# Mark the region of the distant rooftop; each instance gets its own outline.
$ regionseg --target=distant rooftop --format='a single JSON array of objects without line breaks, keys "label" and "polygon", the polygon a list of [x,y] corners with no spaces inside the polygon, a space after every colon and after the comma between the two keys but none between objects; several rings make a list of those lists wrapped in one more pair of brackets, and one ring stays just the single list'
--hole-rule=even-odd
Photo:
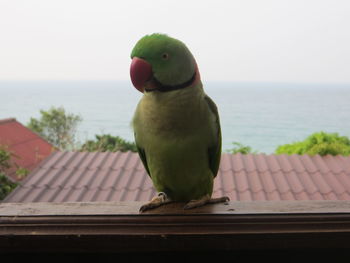
[{"label": "distant rooftop", "polygon": [[[53,152],[54,148],[52,145],[45,140],[17,121],[13,118],[9,118],[7,119],[0,120],[0,145],[4,145],[15,157],[11,158],[12,163],[16,163],[19,167],[25,168],[31,171],[43,160],[47,157]],[[23,178],[18,177],[15,172],[16,168],[13,167],[6,172],[6,173],[12,180],[17,181],[21,180]]]},{"label": "distant rooftop", "polygon": [[[259,201],[266,200],[270,201],[289,200],[350,200],[350,157],[335,156],[281,155],[249,154],[244,155],[223,153],[219,171],[214,184],[214,196],[228,195],[232,201]],[[73,202],[118,201],[146,201],[152,198],[156,193],[151,181],[145,170],[137,153],[129,152],[96,152],[92,153],[84,152],[54,152],[44,161],[6,198],[3,202]]]}]

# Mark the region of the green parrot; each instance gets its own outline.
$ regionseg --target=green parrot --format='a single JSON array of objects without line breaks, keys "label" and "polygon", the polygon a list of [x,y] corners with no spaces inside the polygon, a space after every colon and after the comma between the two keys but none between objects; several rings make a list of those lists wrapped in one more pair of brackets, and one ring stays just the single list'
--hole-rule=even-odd
[{"label": "green parrot", "polygon": [[186,45],[180,41],[163,34],[151,34],[143,37],[136,44],[131,53],[130,77],[135,88],[144,94],[137,106],[132,122],[134,131],[135,140],[140,158],[158,193],[151,201],[140,207],[141,212],[154,208],[170,202],[187,202],[183,209],[189,209],[210,203],[225,202],[229,201],[229,197],[211,198],[213,190],[213,181],[218,172],[221,154],[221,133],[217,105],[204,93],[196,61]]}]

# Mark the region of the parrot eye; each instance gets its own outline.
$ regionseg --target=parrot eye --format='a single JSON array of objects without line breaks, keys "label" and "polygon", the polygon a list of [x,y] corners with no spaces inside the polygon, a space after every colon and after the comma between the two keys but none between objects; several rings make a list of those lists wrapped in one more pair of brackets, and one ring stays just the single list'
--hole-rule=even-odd
[{"label": "parrot eye", "polygon": [[167,53],[163,53],[162,56],[163,59],[166,60],[169,58],[169,54]]}]

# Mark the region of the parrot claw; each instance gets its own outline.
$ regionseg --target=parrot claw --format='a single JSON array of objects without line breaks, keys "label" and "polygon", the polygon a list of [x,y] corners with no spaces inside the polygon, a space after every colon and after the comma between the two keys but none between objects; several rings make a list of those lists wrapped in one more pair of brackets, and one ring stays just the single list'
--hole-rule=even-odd
[{"label": "parrot claw", "polygon": [[212,204],[219,203],[224,203],[226,206],[230,200],[230,198],[226,196],[222,196],[224,197],[215,198],[211,198],[208,203]]},{"label": "parrot claw", "polygon": [[140,207],[139,212],[142,213],[148,210],[153,209],[160,206],[171,202],[171,201],[164,192],[159,192],[157,196],[156,196],[149,202],[145,204]]},{"label": "parrot claw", "polygon": [[207,204],[223,203],[228,204],[229,200],[230,201],[229,197],[225,196],[217,198],[210,198],[210,196],[208,195],[206,195],[200,199],[196,200],[192,200],[185,205],[184,208],[185,210],[194,208],[206,205]]}]

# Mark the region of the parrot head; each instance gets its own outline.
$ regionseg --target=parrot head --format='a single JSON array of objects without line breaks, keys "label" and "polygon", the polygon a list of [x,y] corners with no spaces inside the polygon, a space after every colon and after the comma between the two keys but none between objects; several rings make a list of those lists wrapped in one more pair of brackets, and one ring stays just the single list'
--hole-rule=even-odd
[{"label": "parrot head", "polygon": [[197,65],[193,56],[185,44],[178,40],[163,34],[153,34],[151,35],[146,35],[138,41],[132,51],[131,56],[132,61],[130,68],[130,74],[131,80],[135,88],[141,92],[162,91],[168,91],[186,87],[191,85],[199,76]]}]

